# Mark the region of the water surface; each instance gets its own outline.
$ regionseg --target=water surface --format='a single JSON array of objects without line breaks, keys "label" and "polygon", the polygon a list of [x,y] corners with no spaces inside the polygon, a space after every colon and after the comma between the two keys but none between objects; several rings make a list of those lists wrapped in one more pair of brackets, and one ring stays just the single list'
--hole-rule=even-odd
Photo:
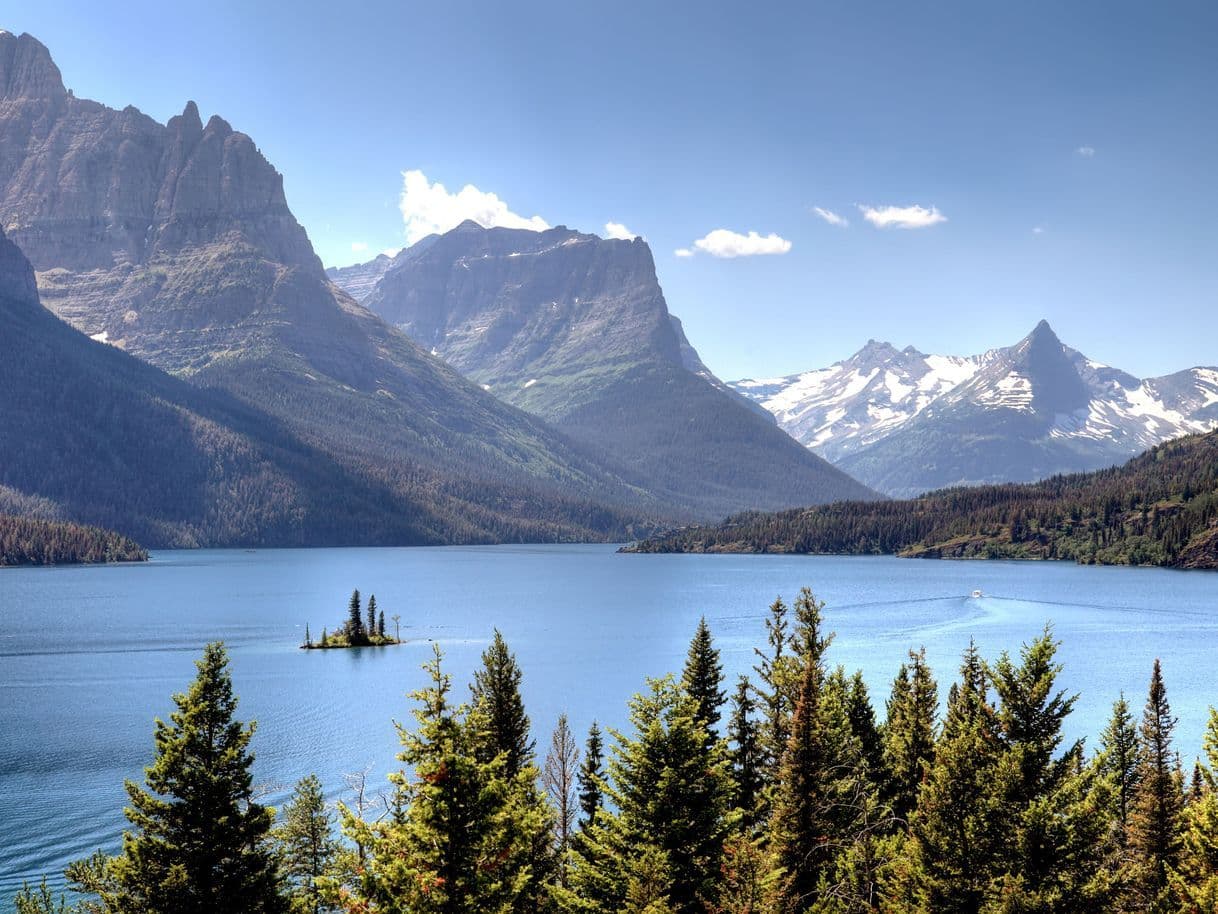
[{"label": "water surface", "polygon": [[[515,547],[157,552],[148,565],[0,570],[0,910],[18,886],[100,847],[114,849],[123,826],[124,778],[139,778],[152,753],[152,719],[170,713],[172,693],[187,687],[202,644],[218,638],[229,644],[242,719],[257,718],[255,777],[276,804],[302,775],[315,771],[335,799],[343,794],[345,773],[367,769],[371,783],[382,785],[398,746],[391,720],[410,720],[407,692],[425,684],[420,667],[437,641],[462,694],[494,626],[502,631],[524,667],[524,694],[542,752],[558,713],[565,710],[581,734],[594,717],[610,727],[624,724],[626,699],[650,677],[679,669],[698,617],[708,618],[732,681],[753,664],[752,648],[763,643],[765,608],[780,593],[789,600],[806,584],[828,603],[827,622],[838,634],[829,659],[865,673],[878,709],[908,648],[925,645],[943,693],[971,636],[987,657],[1018,646],[1051,622],[1063,642],[1064,686],[1082,693],[1069,727],[1072,737],[1095,736],[1122,689],[1140,710],[1153,658],[1162,657],[1185,764],[1199,751],[1207,705],[1218,702],[1218,575],[1147,569],[1093,568],[1058,563],[944,562],[854,557],[619,555],[607,546],[519,546]],[[314,635],[342,623],[352,587],[376,595],[391,631],[397,613],[406,646],[307,653],[298,649],[307,621]]]}]

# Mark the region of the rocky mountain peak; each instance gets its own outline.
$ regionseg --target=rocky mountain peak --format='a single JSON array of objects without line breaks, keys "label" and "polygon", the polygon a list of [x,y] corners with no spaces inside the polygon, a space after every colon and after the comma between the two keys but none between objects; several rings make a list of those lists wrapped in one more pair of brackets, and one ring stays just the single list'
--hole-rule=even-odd
[{"label": "rocky mountain peak", "polygon": [[10,32],[0,30],[0,99],[58,99],[67,95],[59,69],[52,60],[49,50],[35,38],[27,33],[17,36]]}]

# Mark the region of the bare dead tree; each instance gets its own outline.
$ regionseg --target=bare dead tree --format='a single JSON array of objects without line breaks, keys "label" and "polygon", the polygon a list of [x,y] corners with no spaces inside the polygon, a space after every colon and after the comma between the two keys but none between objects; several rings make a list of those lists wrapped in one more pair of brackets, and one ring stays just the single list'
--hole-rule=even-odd
[{"label": "bare dead tree", "polygon": [[565,887],[567,883],[567,853],[575,823],[578,806],[577,795],[577,780],[581,752],[569,726],[567,715],[563,712],[558,720],[545,761],[542,777],[543,787],[556,813],[554,820],[554,845],[560,861],[559,876],[560,884]]}]

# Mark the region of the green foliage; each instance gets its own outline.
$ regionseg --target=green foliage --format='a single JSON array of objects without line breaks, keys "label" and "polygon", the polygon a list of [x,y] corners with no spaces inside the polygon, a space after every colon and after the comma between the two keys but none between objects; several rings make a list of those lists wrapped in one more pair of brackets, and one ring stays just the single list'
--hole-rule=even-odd
[{"label": "green foliage", "polygon": [[320,781],[312,774],[298,781],[291,799],[283,811],[282,822],[272,831],[272,840],[278,855],[282,880],[287,889],[293,914],[317,914],[335,909],[323,902],[318,883],[329,871],[339,851],[339,845],[333,833],[333,817],[327,809]]},{"label": "green foliage", "polygon": [[67,876],[75,889],[98,898],[97,909],[112,914],[204,914],[221,910],[274,914],[287,911],[275,860],[266,843],[275,814],[252,800],[252,757],[247,748],[255,730],[233,719],[237,701],[233,693],[226,652],[220,643],[209,644],[197,665],[199,674],[186,693],[173,696],[176,707],[168,724],[157,719],[155,737],[157,758],[145,772],[147,790],[129,781],[126,786],[131,805],[124,811],[133,828],[124,835],[122,853],[110,859],[99,855],[71,866]]},{"label": "green foliage", "polygon": [[578,778],[579,794],[578,798],[581,814],[579,825],[581,832],[586,830],[593,822],[598,811],[603,805],[605,772],[603,766],[603,738],[599,725],[594,720],[590,727],[583,759],[579,769]]},{"label": "green foliage", "polygon": [[477,671],[471,688],[473,705],[478,711],[485,730],[481,735],[480,755],[486,760],[503,755],[506,776],[514,779],[525,767],[534,764],[535,744],[530,735],[530,724],[520,691],[522,672],[501,633],[495,629],[491,645],[482,653],[482,667]]},{"label": "green foliage", "polygon": [[712,635],[704,617],[702,616],[690,645],[682,678],[682,687],[695,700],[697,709],[696,716],[698,721],[708,732],[708,737],[713,738],[714,731],[720,721],[722,708],[726,697],[721,687],[724,679],[719,651],[714,647]]},{"label": "green foliage", "polygon": [[899,554],[919,557],[1061,559],[1091,564],[1133,564],[1199,568],[1218,568],[1218,431],[1163,443],[1119,468],[1052,478],[1040,482],[946,489],[913,499],[875,502],[853,501],[769,514],[747,512],[713,527],[692,527],[631,547],[642,552],[778,552],[852,554]]},{"label": "green foliage", "polygon": [[736,690],[731,699],[732,711],[728,729],[729,750],[735,791],[733,801],[747,830],[752,830],[757,823],[759,805],[763,786],[763,760],[758,723],[755,719],[756,706],[748,678],[742,674],[738,680]]},{"label": "green foliage", "polygon": [[925,661],[925,648],[917,652],[910,651],[908,663],[902,664],[894,681],[886,710],[886,723],[883,730],[883,751],[886,794],[893,813],[900,820],[907,823],[916,807],[919,791],[934,760],[938,706],[937,685]]},{"label": "green foliage", "polygon": [[61,895],[57,895],[49,888],[45,876],[37,887],[31,887],[27,882],[13,899],[13,903],[16,914],[73,914],[73,909],[69,907],[67,902]]}]

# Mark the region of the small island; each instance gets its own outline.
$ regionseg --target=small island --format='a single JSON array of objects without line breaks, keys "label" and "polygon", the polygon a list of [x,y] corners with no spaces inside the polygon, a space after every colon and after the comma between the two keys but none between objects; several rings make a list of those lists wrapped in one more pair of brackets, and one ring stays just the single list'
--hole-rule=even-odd
[{"label": "small island", "polygon": [[349,601],[347,621],[332,634],[324,627],[319,640],[313,641],[307,622],[304,642],[299,646],[305,650],[318,650],[385,646],[401,644],[400,633],[400,616],[393,615],[394,635],[386,634],[384,610],[378,610],[375,594],[369,596],[366,612],[362,609],[360,591],[355,589]]}]

